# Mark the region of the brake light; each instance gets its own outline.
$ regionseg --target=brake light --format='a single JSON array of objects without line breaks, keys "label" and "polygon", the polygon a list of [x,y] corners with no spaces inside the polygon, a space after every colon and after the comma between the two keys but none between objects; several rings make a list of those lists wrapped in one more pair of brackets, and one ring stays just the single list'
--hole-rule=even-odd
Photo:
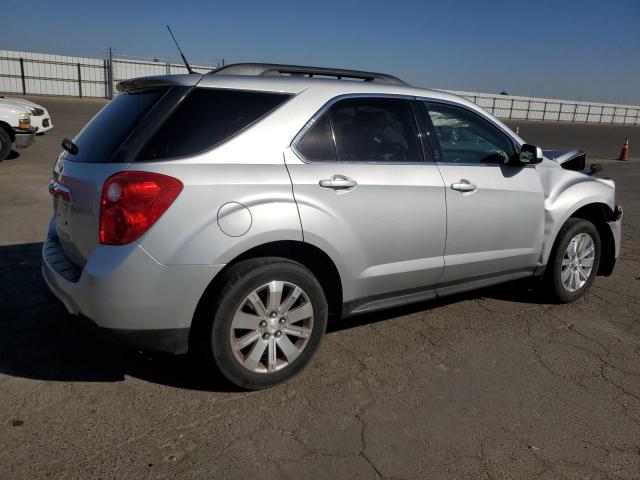
[{"label": "brake light", "polygon": [[183,184],[178,180],[172,177],[155,173],[139,171],[129,171],[118,173],[108,178],[105,182],[102,190],[99,237],[102,244],[123,245],[131,242],[138,238],[150,228],[161,216],[173,202],[182,190]]}]

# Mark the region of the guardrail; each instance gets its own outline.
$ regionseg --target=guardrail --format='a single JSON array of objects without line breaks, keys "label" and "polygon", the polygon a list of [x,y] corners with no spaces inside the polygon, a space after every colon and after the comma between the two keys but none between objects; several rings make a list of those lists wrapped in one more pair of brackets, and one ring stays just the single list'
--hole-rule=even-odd
[{"label": "guardrail", "polygon": [[[0,50],[0,92],[12,94],[54,95],[114,98],[116,82],[135,77],[157,75],[187,73],[183,64],[163,59],[151,59],[109,55],[103,59],[97,58],[75,57],[41,53]],[[519,120],[557,121],[640,125],[640,106],[516,96],[462,91],[443,90],[464,97],[501,119]],[[200,64],[192,67],[202,74],[216,67],[212,65]]]},{"label": "guardrail", "polygon": [[476,104],[498,118],[516,120],[559,121],[590,123],[601,123],[635,125],[640,125],[640,106],[552,99],[495,94],[448,90],[442,90],[462,97]]}]

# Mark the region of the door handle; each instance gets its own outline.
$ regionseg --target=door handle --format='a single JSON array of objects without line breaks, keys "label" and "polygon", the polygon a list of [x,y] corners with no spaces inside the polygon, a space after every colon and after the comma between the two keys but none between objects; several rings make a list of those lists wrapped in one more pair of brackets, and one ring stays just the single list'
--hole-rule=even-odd
[{"label": "door handle", "polygon": [[323,179],[319,181],[319,186],[323,188],[330,188],[336,190],[352,189],[357,186],[357,182],[351,178],[341,175],[334,175],[329,179]]},{"label": "door handle", "polygon": [[477,186],[473,183],[466,179],[462,179],[457,183],[452,183],[451,186],[452,189],[457,191],[466,192],[472,192],[476,190],[477,190]]}]

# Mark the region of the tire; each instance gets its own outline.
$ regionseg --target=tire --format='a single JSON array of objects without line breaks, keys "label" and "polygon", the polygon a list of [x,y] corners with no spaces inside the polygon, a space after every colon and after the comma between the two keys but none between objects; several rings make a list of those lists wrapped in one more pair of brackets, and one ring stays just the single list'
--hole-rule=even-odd
[{"label": "tire", "polygon": [[[583,296],[589,289],[598,271],[601,255],[601,242],[599,234],[594,224],[584,219],[570,218],[559,231],[556,242],[550,256],[545,273],[544,282],[550,300],[560,303],[571,303]],[[573,242],[573,247],[578,246],[578,251],[573,250],[574,254],[572,257],[569,245]],[[591,249],[593,253],[592,261],[587,253]],[[593,243],[592,248],[589,247],[589,239]],[[575,261],[575,253],[580,258]],[[591,262],[591,270],[587,269]],[[583,276],[588,273],[585,280]]]},{"label": "tire", "polygon": [[[326,328],[328,315],[328,306],[323,290],[315,276],[303,265],[283,258],[270,257],[243,261],[230,268],[220,280],[220,287],[203,313],[205,322],[202,334],[205,341],[201,351],[231,383],[248,391],[264,389],[285,381],[297,374],[307,365],[320,344]],[[269,304],[269,298],[277,299],[280,288],[281,302],[277,302],[279,313],[274,316],[270,315],[276,303]],[[290,307],[285,311],[287,301],[299,294]],[[275,362],[270,354],[273,349],[275,353]],[[256,294],[260,302],[255,301]]]},{"label": "tire", "polygon": [[7,158],[11,150],[11,143],[12,145],[11,139],[7,131],[0,127],[0,161],[1,161]]}]

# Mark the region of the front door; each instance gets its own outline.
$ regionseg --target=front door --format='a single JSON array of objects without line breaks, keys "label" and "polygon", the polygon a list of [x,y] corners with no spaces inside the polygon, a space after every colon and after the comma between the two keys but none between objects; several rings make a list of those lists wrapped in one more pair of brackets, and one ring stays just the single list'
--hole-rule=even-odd
[{"label": "front door", "polygon": [[443,285],[497,275],[521,274],[533,271],[538,262],[544,236],[544,193],[535,165],[514,165],[511,160],[516,154],[517,147],[505,132],[477,113],[467,108],[434,102],[421,102],[428,126],[436,160],[442,174],[446,189],[447,219],[447,235],[444,260],[445,268],[439,284]]},{"label": "front door", "polygon": [[354,303],[352,310],[358,311],[357,303],[375,305],[376,298],[392,292],[407,294],[433,286],[442,274],[446,226],[445,192],[441,176],[436,165],[424,157],[410,99],[395,97],[354,97],[340,100],[311,120],[302,134],[285,156],[301,218],[304,240],[316,245],[331,255],[341,271],[345,303]]}]

